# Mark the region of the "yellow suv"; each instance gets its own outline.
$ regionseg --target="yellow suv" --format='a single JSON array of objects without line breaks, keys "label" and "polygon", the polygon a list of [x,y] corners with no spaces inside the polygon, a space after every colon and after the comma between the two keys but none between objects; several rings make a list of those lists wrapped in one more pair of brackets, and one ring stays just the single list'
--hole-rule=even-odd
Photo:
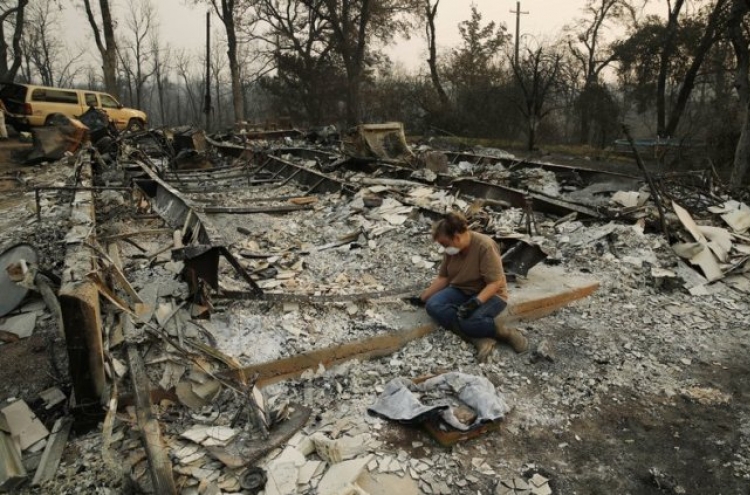
[{"label": "yellow suv", "polygon": [[4,85],[0,91],[0,98],[7,108],[6,123],[18,130],[27,130],[31,127],[47,125],[53,116],[61,114],[72,118],[76,118],[84,113],[92,106],[105,111],[119,130],[139,130],[145,128],[147,121],[145,112],[125,107],[109,94],[95,91],[47,87],[27,84],[10,83]]}]

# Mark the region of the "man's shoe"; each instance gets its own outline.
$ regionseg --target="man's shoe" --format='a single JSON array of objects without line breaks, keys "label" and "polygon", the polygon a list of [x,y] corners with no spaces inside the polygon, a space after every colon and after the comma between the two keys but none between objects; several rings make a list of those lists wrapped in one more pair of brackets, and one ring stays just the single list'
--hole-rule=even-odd
[{"label": "man's shoe", "polygon": [[504,323],[496,318],[495,322],[495,326],[497,339],[508,343],[516,353],[522,353],[528,350],[529,345],[528,340],[518,329],[505,327]]},{"label": "man's shoe", "polygon": [[472,344],[476,347],[477,351],[477,360],[481,363],[486,363],[489,357],[492,353],[495,347],[496,341],[490,338],[480,338],[478,339],[471,339]]}]

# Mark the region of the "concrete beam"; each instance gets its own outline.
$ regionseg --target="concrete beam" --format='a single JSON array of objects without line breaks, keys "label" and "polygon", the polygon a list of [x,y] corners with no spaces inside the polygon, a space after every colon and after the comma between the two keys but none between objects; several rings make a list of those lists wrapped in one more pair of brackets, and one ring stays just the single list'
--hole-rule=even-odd
[{"label": "concrete beam", "polygon": [[[102,323],[98,291],[95,284],[89,280],[88,275],[98,269],[97,259],[93,252],[82,244],[94,242],[95,218],[95,208],[93,192],[88,190],[76,192],[71,208],[71,229],[67,237],[68,245],[62,279],[62,284],[58,296],[60,304],[68,354],[69,367],[75,395],[77,427],[84,429],[95,425],[101,415],[101,405],[106,386],[104,367],[102,336]],[[79,179],[81,186],[92,187],[91,155],[83,150],[79,155],[77,164],[80,168]]]},{"label": "concrete beam", "polygon": [[247,367],[240,370],[233,370],[223,373],[224,376],[240,380],[257,374],[257,385],[263,386],[287,379],[296,378],[302,375],[306,370],[315,370],[321,365],[329,368],[353,359],[365,360],[386,356],[395,352],[413,340],[423,337],[433,332],[436,327],[430,323],[409,331],[393,332],[345,344],[333,346],[296,355],[291,357]]},{"label": "concrete beam", "polygon": [[[224,376],[239,379],[257,374],[258,384],[263,386],[287,379],[299,377],[307,370],[316,370],[320,364],[328,368],[353,359],[363,360],[380,358],[394,353],[410,342],[430,334],[437,328],[432,324],[426,324],[411,330],[391,332],[345,344],[333,346],[274,361],[253,365],[242,369],[226,372]],[[572,275],[560,269],[538,265],[529,272],[529,277],[509,289],[511,295],[507,311],[502,316],[509,322],[533,320],[546,316],[559,309],[588,296],[595,292],[599,285],[595,280],[587,277]],[[430,320],[425,313],[424,322]]]},{"label": "concrete beam", "polygon": [[599,287],[599,282],[589,276],[570,274],[561,268],[542,265],[537,265],[529,271],[528,277],[509,284],[509,302],[507,310],[501,316],[509,322],[534,320],[546,316],[563,307],[567,306],[573,302],[587,297],[594,293]]}]

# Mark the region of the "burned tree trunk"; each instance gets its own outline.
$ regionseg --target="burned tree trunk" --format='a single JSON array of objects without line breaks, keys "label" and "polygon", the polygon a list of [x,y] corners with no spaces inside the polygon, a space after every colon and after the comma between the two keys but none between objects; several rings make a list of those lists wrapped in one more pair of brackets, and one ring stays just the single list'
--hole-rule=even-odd
[{"label": "burned tree trunk", "polygon": [[244,107],[240,67],[238,58],[237,41],[233,23],[231,29],[227,26],[228,54],[231,78],[231,85],[233,98],[234,122],[244,120],[244,116],[243,111]]},{"label": "burned tree trunk", "polygon": [[99,0],[99,4],[101,12],[103,37],[92,9],[90,0],[84,0],[84,4],[88,20],[94,34],[95,43],[102,59],[102,65],[105,89],[109,93],[118,98],[119,94],[117,82],[117,62],[118,56],[114,30],[114,26],[109,3],[109,0]]},{"label": "burned tree trunk", "polygon": [[451,104],[447,94],[444,89],[440,80],[437,63],[436,29],[435,25],[435,21],[440,0],[436,0],[433,6],[429,0],[426,0],[425,8],[426,18],[426,30],[428,45],[429,56],[428,61],[432,83],[442,106],[447,107]]},{"label": "burned tree trunk", "polygon": [[235,122],[244,120],[244,100],[242,88],[241,67],[240,68],[237,31],[237,20],[236,13],[237,9],[247,7],[241,2],[234,0],[210,0],[216,13],[224,25],[227,38],[227,55],[230,69],[231,83],[234,117]]},{"label": "burned tree trunk", "polygon": [[[4,81],[10,81],[14,80],[21,66],[23,59],[23,53],[21,49],[21,43],[25,19],[25,9],[29,0],[18,0],[16,6],[8,9],[0,14],[0,78]],[[4,36],[4,24],[12,15],[15,15],[13,38],[11,47],[9,47]],[[12,48],[12,62],[8,65],[8,54],[9,48]]]},{"label": "burned tree trunk", "polygon": [[730,183],[736,188],[740,187],[747,173],[750,163],[750,41],[743,31],[743,20],[750,10],[748,2],[744,0],[734,0],[728,24],[729,34],[736,58],[736,76],[735,87],[739,97],[740,119],[741,124],[740,137],[736,147]]},{"label": "burned tree trunk", "polygon": [[659,61],[659,70],[657,82],[657,134],[661,137],[667,137],[665,132],[666,126],[666,97],[667,77],[670,60],[674,53],[675,48],[674,43],[678,28],[678,18],[685,0],[677,0],[669,14],[666,30],[666,34]]},{"label": "burned tree trunk", "polygon": [[670,113],[669,119],[663,132],[665,136],[674,136],[677,130],[680,121],[686,109],[699,72],[702,65],[711,48],[717,40],[721,31],[722,19],[722,13],[726,5],[728,0],[717,0],[715,5],[709,16],[705,31],[696,50],[695,56],[690,66],[687,71],[682,84],[675,104]]}]

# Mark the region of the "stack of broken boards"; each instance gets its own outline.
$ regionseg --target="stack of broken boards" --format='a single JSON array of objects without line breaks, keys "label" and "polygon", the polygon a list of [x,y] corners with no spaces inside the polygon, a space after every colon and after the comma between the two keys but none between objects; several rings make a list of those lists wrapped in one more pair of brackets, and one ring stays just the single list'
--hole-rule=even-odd
[{"label": "stack of broken boards", "polygon": [[707,285],[721,280],[726,284],[741,292],[750,293],[750,241],[750,207],[733,199],[721,205],[708,208],[709,212],[720,217],[729,229],[713,225],[699,225],[686,209],[674,202],[672,206],[681,224],[689,235],[685,242],[677,242],[671,247],[679,256],[700,269],[703,275],[691,277],[686,286],[692,295],[703,295],[708,293]]}]

